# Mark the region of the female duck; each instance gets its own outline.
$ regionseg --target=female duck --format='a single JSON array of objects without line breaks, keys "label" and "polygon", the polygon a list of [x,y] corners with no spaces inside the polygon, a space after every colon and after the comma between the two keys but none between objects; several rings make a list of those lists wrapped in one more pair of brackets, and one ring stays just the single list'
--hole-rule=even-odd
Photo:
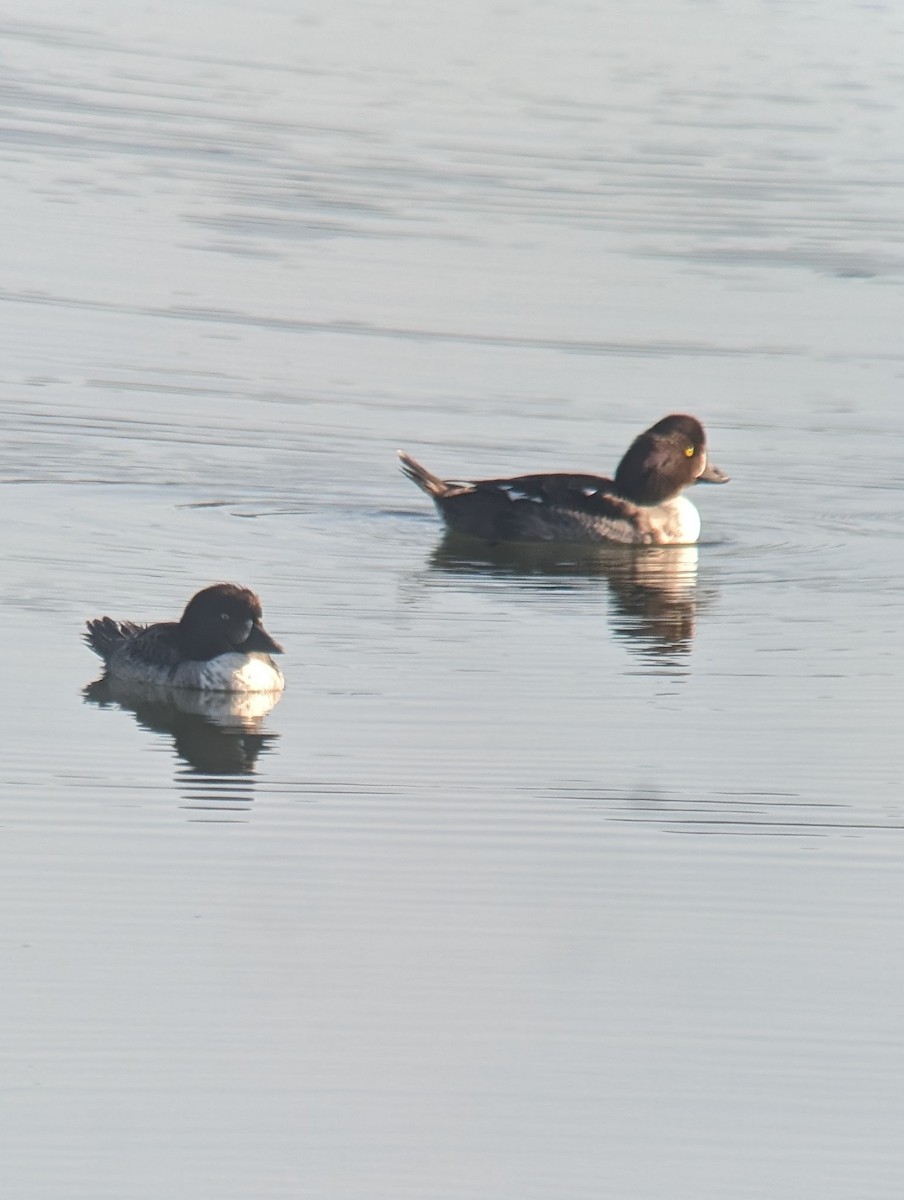
[{"label": "female duck", "polygon": [[620,462],[613,479],[589,474],[555,473],[475,481],[443,481],[401,451],[402,471],[431,497],[451,530],[488,541],[648,544],[686,544],[698,541],[701,520],[695,507],[681,492],[697,482],[725,483],[730,477],[708,461],[704,428],[693,416],[675,414],[665,417],[635,439]]},{"label": "female duck", "polygon": [[140,684],[225,692],[278,692],[284,688],[284,677],[269,655],[283,652],[282,647],[263,629],[260,599],[249,589],[230,583],[220,583],[198,592],[188,603],[180,620],[146,626],[105,617],[88,621],[85,641],[104,661],[110,676]]}]

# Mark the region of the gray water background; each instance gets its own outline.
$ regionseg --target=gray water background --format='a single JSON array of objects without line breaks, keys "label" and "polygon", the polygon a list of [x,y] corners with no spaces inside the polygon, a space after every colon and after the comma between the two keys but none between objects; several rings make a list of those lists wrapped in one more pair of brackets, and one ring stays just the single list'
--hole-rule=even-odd
[{"label": "gray water background", "polygon": [[[904,11],[892,4],[654,0],[643,3],[209,3],[134,5],[6,5],[0,21],[0,312],[2,757],[0,761],[0,1190],[16,1200],[508,1200],[900,1197],[904,1183],[904,814],[901,791],[902,385],[904,310]],[[557,469],[610,471],[634,434],[671,410],[696,413],[731,484],[695,493],[704,523],[699,551],[620,557],[483,555],[444,543],[431,504],[396,471],[397,446],[451,477]],[[79,640],[86,617],[174,618],[195,589],[223,577],[260,590],[268,629],[286,645],[287,691],[277,707],[229,723],[83,696],[99,665]]]}]

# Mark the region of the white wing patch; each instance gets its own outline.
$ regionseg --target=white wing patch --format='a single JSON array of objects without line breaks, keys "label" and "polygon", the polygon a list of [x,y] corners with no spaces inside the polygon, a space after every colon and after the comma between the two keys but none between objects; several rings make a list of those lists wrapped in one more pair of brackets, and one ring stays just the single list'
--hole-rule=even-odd
[{"label": "white wing patch", "polygon": [[588,498],[597,494],[600,489],[588,486],[584,486],[581,490],[583,495]]},{"label": "white wing patch", "polygon": [[510,501],[514,502],[523,500],[527,500],[539,504],[544,504],[544,497],[528,493],[518,489],[511,483],[497,484],[496,487],[506,495]]}]

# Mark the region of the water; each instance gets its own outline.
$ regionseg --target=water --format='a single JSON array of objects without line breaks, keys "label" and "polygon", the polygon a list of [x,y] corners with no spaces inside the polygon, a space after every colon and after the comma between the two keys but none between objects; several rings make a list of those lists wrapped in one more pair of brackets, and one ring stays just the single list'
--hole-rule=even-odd
[{"label": "water", "polygon": [[[902,854],[899,595],[904,287],[900,71],[904,19],[895,7],[845,3],[439,6],[161,4],[136,12],[89,0],[51,12],[9,4],[0,24],[4,254],[0,483],[3,501],[0,641],[7,665],[3,704],[0,1049],[4,1195],[76,1200],[565,1198],[898,1197],[903,1177]],[[610,471],[634,434],[671,410],[697,413],[732,484],[695,495],[705,527],[698,550],[633,554],[481,552],[445,541],[429,502],[396,471],[398,446],[449,477],[559,469]],[[85,689],[99,672],[79,637],[86,617],[173,618],[196,588],[222,577],[259,589],[267,627],[286,647],[287,692],[271,711],[186,711]]]}]

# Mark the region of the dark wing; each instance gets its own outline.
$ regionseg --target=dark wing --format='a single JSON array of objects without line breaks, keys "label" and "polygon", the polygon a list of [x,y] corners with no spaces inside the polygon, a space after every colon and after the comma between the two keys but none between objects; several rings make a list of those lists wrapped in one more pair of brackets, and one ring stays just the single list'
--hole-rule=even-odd
[{"label": "dark wing", "polygon": [[571,473],[556,473],[477,481],[470,486],[477,492],[500,499],[505,496],[513,514],[518,511],[522,520],[531,517],[540,522],[545,514],[561,529],[570,521],[574,532],[592,532],[594,536],[618,542],[638,542],[637,529],[639,510],[635,504],[616,493],[613,479],[594,475]]},{"label": "dark wing", "polygon": [[165,622],[146,627],[130,626],[136,633],[122,644],[121,652],[125,657],[134,659],[136,663],[147,665],[151,664],[163,667],[175,667],[182,659],[176,634],[178,627],[178,622]]},{"label": "dark wing", "polygon": [[523,502],[568,511],[576,511],[591,517],[610,517],[618,520],[636,511],[636,505],[617,494],[613,480],[595,475],[571,473],[529,475],[475,482],[470,486],[479,491],[489,491],[506,496],[513,503]]}]

